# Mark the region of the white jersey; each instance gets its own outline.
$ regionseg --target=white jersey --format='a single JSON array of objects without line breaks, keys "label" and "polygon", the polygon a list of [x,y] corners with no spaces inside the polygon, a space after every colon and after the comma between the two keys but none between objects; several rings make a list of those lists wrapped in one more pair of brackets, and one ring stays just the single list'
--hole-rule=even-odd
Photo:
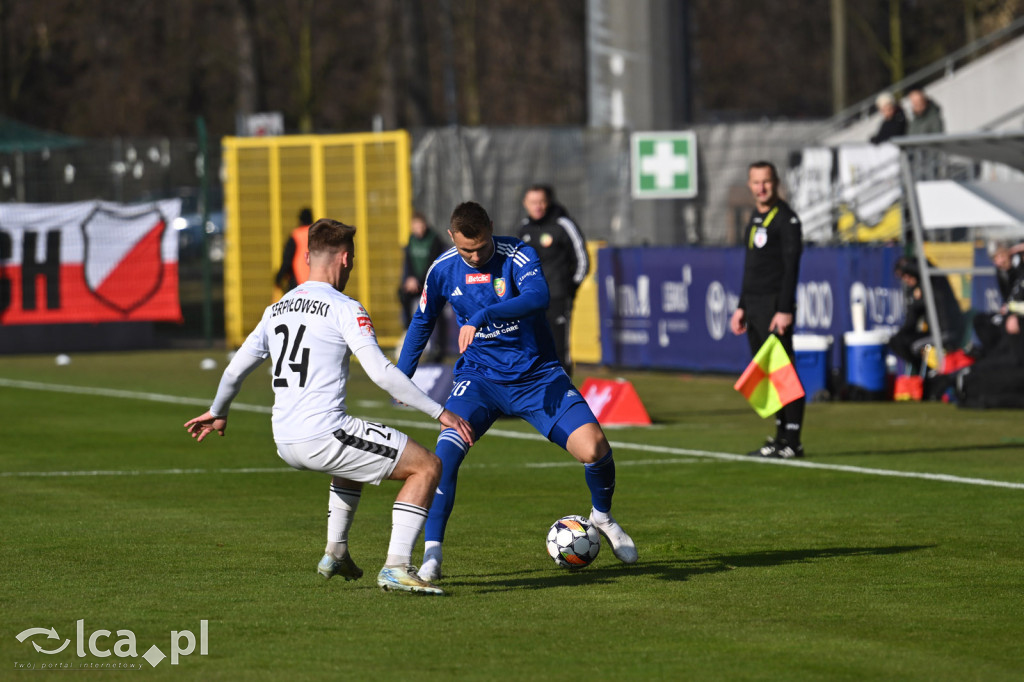
[{"label": "white jersey", "polygon": [[[363,305],[324,282],[309,281],[290,291],[279,301],[267,307],[260,322],[235,355],[243,375],[268,356],[272,359],[272,382],[275,395],[272,417],[274,440],[279,443],[301,443],[332,434],[341,427],[346,411],[345,398],[351,353],[365,349],[373,352],[363,354],[370,359],[380,358],[392,375],[402,374],[385,360],[379,349],[371,320]],[[401,389],[399,397],[437,418],[443,408],[409,383],[417,395],[410,395],[406,386],[392,387]],[[218,392],[211,412],[224,415],[238,388]],[[378,382],[378,373],[376,366],[371,378]]]}]

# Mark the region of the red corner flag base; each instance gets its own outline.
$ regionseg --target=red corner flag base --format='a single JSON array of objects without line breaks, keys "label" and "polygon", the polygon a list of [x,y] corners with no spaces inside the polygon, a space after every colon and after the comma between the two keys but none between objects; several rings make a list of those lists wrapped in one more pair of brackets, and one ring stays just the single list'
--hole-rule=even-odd
[{"label": "red corner flag base", "polygon": [[581,388],[581,393],[601,425],[651,425],[651,420],[633,385],[627,380],[610,380],[587,378]]},{"label": "red corner flag base", "polygon": [[734,386],[748,401],[757,414],[764,418],[771,416],[785,405],[804,396],[804,391],[794,367],[779,338],[772,333],[759,350]]}]

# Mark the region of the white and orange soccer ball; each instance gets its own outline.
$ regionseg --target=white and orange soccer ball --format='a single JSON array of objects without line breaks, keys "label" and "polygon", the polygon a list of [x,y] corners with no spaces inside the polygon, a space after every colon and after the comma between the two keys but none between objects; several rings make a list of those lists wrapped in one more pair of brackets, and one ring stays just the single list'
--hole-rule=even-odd
[{"label": "white and orange soccer ball", "polygon": [[575,514],[558,519],[551,527],[547,535],[546,544],[548,553],[558,566],[570,569],[578,569],[588,566],[597,556],[600,549],[600,534],[587,518]]}]

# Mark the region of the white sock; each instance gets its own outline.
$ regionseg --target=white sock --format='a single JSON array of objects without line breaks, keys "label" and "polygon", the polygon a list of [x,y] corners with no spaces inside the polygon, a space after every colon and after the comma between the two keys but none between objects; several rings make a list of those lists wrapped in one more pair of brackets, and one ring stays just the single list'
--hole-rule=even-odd
[{"label": "white sock", "polygon": [[425,565],[432,561],[438,564],[442,563],[442,543],[438,541],[426,541],[424,544],[424,550],[423,565]]},{"label": "white sock", "polygon": [[613,520],[609,512],[602,512],[598,510],[592,508],[591,516],[590,517],[593,522],[602,525],[607,523]]},{"label": "white sock", "polygon": [[393,506],[392,517],[392,531],[386,566],[403,566],[411,563],[412,548],[424,526],[427,518],[428,509],[408,503],[396,501]]},{"label": "white sock", "polygon": [[327,546],[325,551],[336,558],[340,558],[346,555],[348,550],[347,546],[348,536],[361,495],[361,490],[343,488],[332,483],[330,487],[328,518]]}]

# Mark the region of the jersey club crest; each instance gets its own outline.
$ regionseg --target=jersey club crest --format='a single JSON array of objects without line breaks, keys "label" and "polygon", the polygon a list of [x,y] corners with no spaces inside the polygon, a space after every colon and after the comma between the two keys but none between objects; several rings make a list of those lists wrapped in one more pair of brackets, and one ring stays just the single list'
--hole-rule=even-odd
[{"label": "jersey club crest", "polygon": [[505,278],[496,278],[493,283],[494,290],[498,297],[503,297],[506,292],[506,282]]},{"label": "jersey club crest", "polygon": [[767,229],[763,227],[757,228],[753,236],[753,245],[758,249],[762,248],[766,245],[768,240]]},{"label": "jersey club crest", "polygon": [[106,305],[126,315],[144,304],[159,290],[164,274],[164,265],[161,255],[162,240],[166,227],[164,216],[155,208],[136,213],[99,207],[86,217],[81,226],[84,241],[83,274],[89,292]]}]

